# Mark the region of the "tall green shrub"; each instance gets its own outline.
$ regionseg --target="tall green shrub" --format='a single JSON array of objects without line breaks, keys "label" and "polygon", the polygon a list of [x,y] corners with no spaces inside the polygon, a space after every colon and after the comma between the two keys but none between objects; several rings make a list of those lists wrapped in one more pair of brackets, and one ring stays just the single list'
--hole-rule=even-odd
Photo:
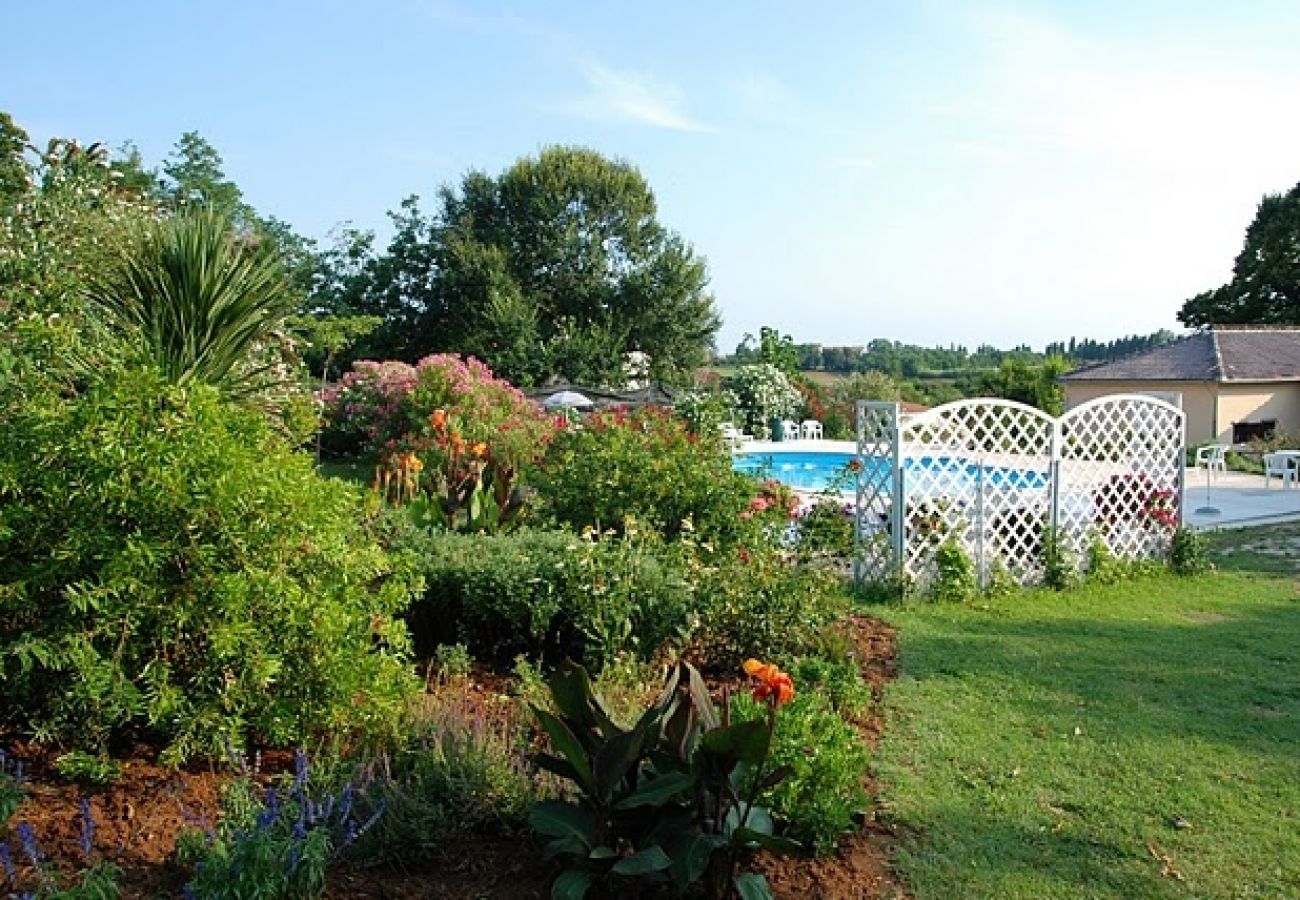
[{"label": "tall green shrub", "polygon": [[156,736],[171,761],[242,745],[250,738],[284,745],[327,733],[357,734],[387,728],[411,685],[405,628],[395,616],[406,604],[413,583],[362,529],[356,490],[314,474],[311,457],[290,450],[259,414],[221,400],[214,388],[174,386],[154,370],[109,372],[83,394],[66,395],[12,383],[0,386],[0,672],[7,689],[0,722],[71,746],[100,751],[112,740]]},{"label": "tall green shrub", "polygon": [[418,560],[426,581],[423,598],[412,605],[408,618],[418,653],[428,655],[440,644],[461,640],[480,658],[508,659],[519,653],[552,659],[583,659],[598,669],[625,652],[649,659],[664,648],[679,648],[693,628],[693,592],[686,554],[647,535],[576,535],[560,532],[523,530],[512,534],[482,535],[411,529],[398,542]]},{"label": "tall green shrub", "polygon": [[632,412],[621,409],[589,415],[580,428],[563,429],[552,441],[537,480],[540,509],[561,524],[579,530],[587,526],[618,529],[628,517],[672,540],[681,535],[688,519],[701,540],[732,545],[754,537],[758,522],[745,514],[758,489],[752,479],[733,471],[730,457],[715,440],[705,440],[690,432],[682,418],[657,408],[645,407]]}]

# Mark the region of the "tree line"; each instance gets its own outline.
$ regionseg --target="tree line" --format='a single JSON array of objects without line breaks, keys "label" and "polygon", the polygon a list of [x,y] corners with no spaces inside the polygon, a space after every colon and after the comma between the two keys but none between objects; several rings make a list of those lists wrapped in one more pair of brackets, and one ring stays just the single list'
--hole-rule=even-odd
[{"label": "tree line", "polygon": [[[0,112],[0,222],[14,232],[39,232],[30,210],[57,202],[71,172],[95,172],[98,186],[77,196],[83,212],[110,198],[135,200],[160,217],[198,205],[221,213],[247,241],[272,246],[297,293],[297,317],[289,324],[311,344],[307,357],[319,372],[327,355],[339,363],[362,356],[413,362],[436,351],[475,355],[508,380],[527,387],[554,378],[598,385],[621,385],[634,365],[637,375],[671,383],[688,382],[709,357],[720,320],[709,291],[706,263],[682,237],[660,223],[654,193],[634,165],[579,147],[549,147],[496,175],[470,170],[457,184],[444,186],[430,203],[410,195],[390,214],[394,234],[382,247],[374,232],[341,226],[323,243],[297,233],[286,221],[257,213],[225,171],[220,153],[197,132],[185,133],[161,165],[150,169],[132,144],[115,149],[58,138],[39,149],[9,115]],[[20,274],[0,268],[0,288],[23,281]],[[56,248],[42,245],[39,252],[53,257]]]}]

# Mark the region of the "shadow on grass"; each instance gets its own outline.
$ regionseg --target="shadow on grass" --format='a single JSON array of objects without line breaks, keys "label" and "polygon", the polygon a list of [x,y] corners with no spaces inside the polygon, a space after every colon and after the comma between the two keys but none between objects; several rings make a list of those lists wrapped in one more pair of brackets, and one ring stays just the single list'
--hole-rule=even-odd
[{"label": "shadow on grass", "polygon": [[1210,558],[1220,570],[1256,574],[1287,576],[1300,576],[1300,523],[1217,530],[1205,533]]}]

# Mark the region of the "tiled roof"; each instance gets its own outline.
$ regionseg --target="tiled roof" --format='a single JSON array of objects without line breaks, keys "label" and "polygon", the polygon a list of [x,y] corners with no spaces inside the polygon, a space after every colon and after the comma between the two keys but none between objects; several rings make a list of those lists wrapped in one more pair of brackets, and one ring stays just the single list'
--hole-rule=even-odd
[{"label": "tiled roof", "polygon": [[1218,327],[1198,332],[1143,353],[1079,369],[1062,376],[1062,381],[1187,381],[1222,382],[1300,381],[1300,328],[1274,327]]}]

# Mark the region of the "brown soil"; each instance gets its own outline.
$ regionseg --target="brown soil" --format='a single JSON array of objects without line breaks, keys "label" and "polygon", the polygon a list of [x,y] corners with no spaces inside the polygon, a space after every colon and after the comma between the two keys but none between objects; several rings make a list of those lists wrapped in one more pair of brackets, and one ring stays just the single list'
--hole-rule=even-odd
[{"label": "brown soil", "polygon": [[[176,837],[185,828],[212,823],[218,813],[221,781],[227,776],[199,769],[178,772],[159,766],[146,748],[139,748],[124,764],[123,777],[105,789],[86,789],[61,779],[52,771],[52,755],[30,746],[17,746],[13,752],[29,769],[28,796],[14,821],[30,821],[38,837],[41,851],[56,867],[71,868],[80,864],[80,798],[88,796],[96,825],[95,857],[111,860],[122,868],[123,898],[178,897],[186,874],[173,863]],[[417,867],[341,867],[332,874],[328,896],[340,900],[479,900],[485,898],[540,900],[548,896],[554,869],[542,861],[539,847],[525,837],[483,837],[454,842]],[[836,853],[816,858],[760,855],[753,866],[768,878],[777,900],[849,900],[906,897],[888,866],[893,831],[877,818],[874,806],[866,815],[861,832],[843,838]],[[866,615],[853,615],[847,627],[876,701],[872,714],[857,724],[867,742],[875,748],[885,727],[878,707],[884,685],[896,672],[895,629]],[[292,765],[287,753],[264,759],[265,771],[283,771]],[[869,775],[863,780],[871,797],[877,793]],[[0,839],[17,844],[12,833],[0,833]]]},{"label": "brown soil", "polygon": [[[754,866],[767,878],[777,900],[864,900],[868,898],[903,898],[908,894],[893,876],[889,862],[894,832],[890,826],[878,820],[878,803],[873,803],[859,832],[842,838],[836,853],[812,858],[761,855]],[[881,705],[884,687],[897,673],[896,631],[892,626],[865,615],[850,616],[849,630],[864,677],[871,686],[874,702],[871,714],[857,725],[865,740],[874,750],[877,746],[885,728]],[[869,797],[877,798],[877,786],[869,773],[863,779]]]},{"label": "brown soil", "polygon": [[[212,824],[219,810],[219,792],[222,776],[203,770],[179,771],[159,766],[146,748],[139,748],[123,764],[122,777],[106,788],[82,787],[63,780],[51,770],[55,755],[27,745],[14,748],[14,757],[23,760],[28,770],[25,799],[13,820],[32,824],[40,852],[55,869],[74,869],[82,863],[80,799],[87,798],[95,825],[93,859],[109,859],[122,869],[123,897],[179,896],[185,874],[172,862],[176,838],[182,829]],[[13,837],[0,832],[0,839]]]}]

